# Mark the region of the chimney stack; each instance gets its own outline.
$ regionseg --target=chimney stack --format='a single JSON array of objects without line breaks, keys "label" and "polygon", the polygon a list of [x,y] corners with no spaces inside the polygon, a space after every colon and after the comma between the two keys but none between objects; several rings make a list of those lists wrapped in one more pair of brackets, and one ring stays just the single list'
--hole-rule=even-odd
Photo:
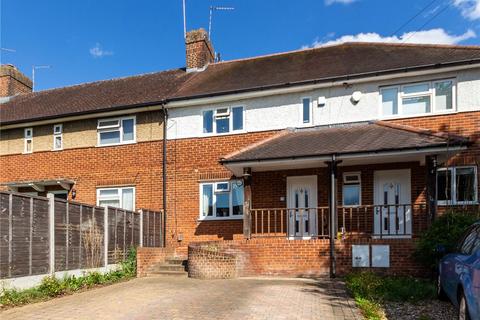
[{"label": "chimney stack", "polygon": [[15,66],[9,64],[0,65],[0,98],[12,97],[16,95],[21,94],[32,92],[32,81],[24,74],[18,70]]},{"label": "chimney stack", "polygon": [[187,71],[193,71],[201,69],[205,67],[210,63],[214,63],[214,50],[212,45],[209,40],[207,32],[201,27],[200,29],[187,32],[186,37],[186,65]]}]

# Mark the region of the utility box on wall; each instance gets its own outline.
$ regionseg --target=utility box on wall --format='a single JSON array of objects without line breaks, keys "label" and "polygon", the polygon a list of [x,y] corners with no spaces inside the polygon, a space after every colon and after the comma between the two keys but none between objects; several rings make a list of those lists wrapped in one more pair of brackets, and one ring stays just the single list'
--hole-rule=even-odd
[{"label": "utility box on wall", "polygon": [[352,267],[369,267],[370,265],[369,252],[369,245],[352,245]]},{"label": "utility box on wall", "polygon": [[386,268],[390,267],[390,254],[389,245],[372,245],[372,267]]}]

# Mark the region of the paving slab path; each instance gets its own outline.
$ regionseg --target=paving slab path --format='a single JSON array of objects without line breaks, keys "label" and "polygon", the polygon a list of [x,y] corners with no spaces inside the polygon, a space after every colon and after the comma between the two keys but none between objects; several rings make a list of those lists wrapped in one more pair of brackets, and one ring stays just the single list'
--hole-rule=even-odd
[{"label": "paving slab path", "polygon": [[230,320],[243,319],[300,319],[304,320],[315,319],[329,320],[338,319],[363,319],[354,302],[346,293],[343,283],[339,280],[321,279],[314,280],[288,279],[244,278],[230,280],[200,280],[185,278],[161,277],[149,277],[136,279],[47,301],[6,310],[0,312],[0,320],[13,319],[137,319],[226,319]]}]

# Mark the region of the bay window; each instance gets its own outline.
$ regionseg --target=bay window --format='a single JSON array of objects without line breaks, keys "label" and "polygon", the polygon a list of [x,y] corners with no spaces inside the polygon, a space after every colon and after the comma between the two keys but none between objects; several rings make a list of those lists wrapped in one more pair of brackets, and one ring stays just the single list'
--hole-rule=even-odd
[{"label": "bay window", "polygon": [[107,119],[98,120],[97,130],[98,134],[98,145],[101,146],[124,144],[131,143],[135,142],[135,117],[123,117],[125,118]]},{"label": "bay window", "polygon": [[228,107],[220,108],[212,110],[207,110],[203,111],[203,134],[211,134],[213,133],[222,134],[241,131],[244,129],[244,108],[242,105],[237,107]]},{"label": "bay window", "polygon": [[111,188],[101,188],[97,189],[97,206],[110,206],[124,209],[132,211],[135,210],[135,187],[113,187]]},{"label": "bay window", "polygon": [[478,199],[477,174],[477,166],[462,166],[460,167],[439,168],[437,172],[437,196],[438,204],[442,205],[453,204],[472,204],[477,203]]},{"label": "bay window", "polygon": [[243,187],[243,182],[240,180],[231,180],[233,181],[211,182],[200,184],[200,220],[211,219],[228,219],[243,218],[243,204],[244,200]]},{"label": "bay window", "polygon": [[454,110],[455,104],[454,96],[455,86],[454,79],[443,80],[419,83],[401,85],[397,86],[384,87],[380,89],[381,97],[381,108],[382,116],[410,115],[423,114],[427,114],[437,112],[442,112]]}]

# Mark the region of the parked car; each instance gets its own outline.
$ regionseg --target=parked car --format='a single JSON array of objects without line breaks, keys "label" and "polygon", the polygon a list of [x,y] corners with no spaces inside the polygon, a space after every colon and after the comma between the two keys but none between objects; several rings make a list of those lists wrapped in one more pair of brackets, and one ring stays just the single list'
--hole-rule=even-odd
[{"label": "parked car", "polygon": [[480,319],[480,221],[468,228],[464,235],[459,242],[455,252],[447,255],[441,259],[439,266],[439,271],[437,285],[437,291],[439,298],[450,299],[459,311],[459,319]]}]

